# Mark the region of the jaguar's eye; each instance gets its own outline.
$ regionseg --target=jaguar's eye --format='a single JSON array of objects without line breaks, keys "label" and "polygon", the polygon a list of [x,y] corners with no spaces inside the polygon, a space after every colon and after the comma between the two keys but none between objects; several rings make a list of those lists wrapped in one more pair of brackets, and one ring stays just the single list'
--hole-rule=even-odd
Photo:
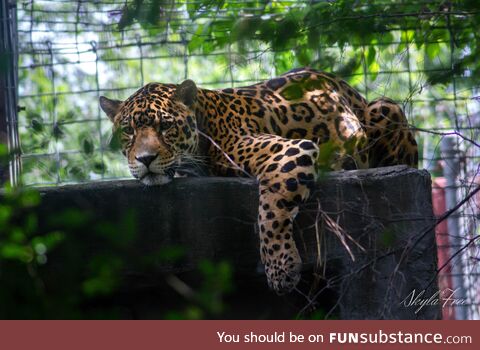
[{"label": "jaguar's eye", "polygon": [[122,126],[122,132],[126,134],[133,134],[134,132],[133,128],[129,125],[124,125],[126,126]]},{"label": "jaguar's eye", "polygon": [[172,127],[174,123],[173,121],[167,120],[162,120],[162,122],[160,124],[160,131],[166,131]]}]

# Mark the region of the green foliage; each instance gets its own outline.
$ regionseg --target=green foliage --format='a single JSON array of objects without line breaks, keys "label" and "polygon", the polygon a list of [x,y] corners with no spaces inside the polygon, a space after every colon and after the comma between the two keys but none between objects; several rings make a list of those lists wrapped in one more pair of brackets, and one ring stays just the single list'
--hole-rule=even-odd
[{"label": "green foliage", "polygon": [[39,264],[44,264],[46,260],[46,256],[47,252],[55,248],[63,239],[63,234],[59,231],[53,231],[43,235],[39,236],[37,232],[38,226],[38,219],[34,211],[39,204],[40,200],[39,194],[36,190],[25,188],[7,186],[5,186],[0,204],[0,260],[9,260],[27,264],[30,268],[34,269]]},{"label": "green foliage", "polygon": [[[299,65],[311,65],[329,69],[322,62],[334,57],[323,51],[322,47],[337,47],[342,50],[348,46],[360,48],[368,46],[365,53],[366,65],[374,81],[380,69],[377,51],[387,50],[389,46],[380,44],[395,41],[395,31],[401,32],[399,53],[413,43],[417,49],[425,48],[426,55],[432,60],[440,53],[439,44],[452,42],[458,54],[452,66],[457,67],[447,75],[438,77],[435,72],[427,72],[430,84],[438,84],[456,74],[462,74],[467,69],[478,72],[480,65],[475,61],[480,49],[476,39],[479,31],[480,15],[478,2],[470,1],[455,1],[446,3],[442,1],[424,2],[373,1],[361,2],[350,0],[309,4],[301,3],[296,5],[289,2],[271,2],[253,1],[246,3],[235,1],[220,1],[200,0],[192,4],[187,1],[188,15],[196,28],[188,43],[190,52],[199,51],[206,54],[233,44],[238,44],[239,49],[245,52],[259,44],[265,44],[274,52],[285,50],[292,50]],[[186,2],[182,1],[168,1],[167,5],[157,0],[136,1],[124,10],[122,18],[119,22],[119,28],[123,30],[137,22],[144,26],[160,33],[165,29],[161,24],[166,22],[161,15],[166,13],[167,6],[181,10]],[[344,71],[350,67],[350,75],[364,57],[357,50],[356,64],[350,63],[342,67]],[[215,16],[220,10],[222,14],[221,19]],[[478,74],[473,74],[478,85]],[[404,31],[399,28],[413,28]],[[321,59],[315,60],[317,54]]]},{"label": "green foliage", "polygon": [[[185,247],[176,245],[160,247],[139,257],[137,248],[140,238],[137,234],[137,215],[132,211],[125,213],[117,221],[99,220],[92,208],[67,207],[58,211],[41,206],[41,197],[37,189],[22,186],[16,187],[5,185],[0,192],[0,286],[0,319],[76,319],[121,318],[126,317],[115,307],[104,301],[111,300],[128,288],[125,279],[126,269],[156,275],[160,266],[174,266],[183,261],[186,254]],[[193,318],[220,317],[225,311],[224,296],[232,290],[232,268],[227,262],[214,263],[204,260],[198,265],[199,287],[191,287],[192,295],[176,305],[184,305],[181,311],[169,311],[164,317],[171,318]],[[172,310],[177,307],[166,305]],[[0,146],[0,153],[5,149]]]},{"label": "green foliage", "polygon": [[220,318],[227,310],[227,306],[224,301],[224,297],[233,292],[233,273],[231,265],[226,262],[214,263],[210,261],[204,260],[198,264],[198,271],[202,278],[202,282],[198,289],[192,290],[190,294],[182,293],[188,304],[181,310],[174,310],[170,311],[165,315],[165,319],[195,319]]},{"label": "green foliage", "polygon": [[321,173],[326,172],[331,170],[331,165],[335,160],[338,156],[338,152],[340,151],[340,147],[334,141],[330,140],[324,143],[319,146],[319,155],[316,164],[317,168]]},{"label": "green foliage", "polygon": [[156,258],[162,261],[168,262],[172,262],[179,261],[185,254],[185,249],[181,246],[171,245],[173,246],[163,247],[161,248],[156,255]]},{"label": "green foliage", "polygon": [[106,295],[111,295],[119,286],[121,273],[123,266],[123,262],[122,257],[108,254],[94,256],[88,263],[89,276],[82,284],[82,289],[86,296],[91,297]]},{"label": "green foliage", "polygon": [[126,5],[118,24],[119,29],[121,30],[133,24],[135,20],[139,20],[144,25],[148,27],[148,25],[154,25],[158,23],[165,23],[165,25],[162,29],[166,29],[166,22],[164,21],[166,12],[164,8],[171,8],[174,4],[174,0],[152,0],[148,1],[140,0],[135,0]]},{"label": "green foliage", "polygon": [[232,292],[233,280],[233,273],[231,265],[226,262],[221,262],[217,264],[205,260],[200,262],[198,268],[203,277],[203,284],[199,291],[197,291],[197,299],[199,303],[210,315],[220,316],[224,311],[225,306],[222,299],[224,295]]},{"label": "green foliage", "polygon": [[286,99],[290,101],[300,99],[302,96],[303,98],[303,90],[300,85],[292,85],[284,89],[282,93],[285,98]]},{"label": "green foliage", "polygon": [[[473,93],[480,83],[480,47],[478,37],[480,30],[480,6],[478,1],[406,1],[384,0],[355,1],[351,0],[308,2],[221,1],[199,0],[193,3],[179,0],[168,4],[179,11],[187,9],[189,24],[187,39],[189,53],[207,55],[215,53],[235,52],[239,56],[256,60],[260,57],[271,57],[271,64],[277,74],[305,65],[339,74],[370,99],[385,95],[407,104],[414,100],[429,101],[412,103],[408,116],[411,123],[424,128],[452,125],[450,113],[438,114],[437,109],[456,108],[455,116],[461,114],[460,110],[468,114],[479,109],[471,99]],[[141,15],[125,10],[130,16],[129,25],[120,26],[123,31],[139,23],[153,33],[161,34],[164,30],[162,17],[155,22],[145,20]],[[291,87],[284,93],[287,98],[295,100],[301,91],[298,87]],[[138,6],[153,10],[155,1],[145,0],[135,5],[139,14]],[[235,59],[237,66],[251,64],[248,60]],[[417,139],[428,138],[432,135],[418,134]],[[336,151],[327,149],[326,159]],[[432,150],[426,149],[424,155],[430,158]],[[456,99],[455,106],[448,106],[452,99]],[[428,103],[431,107],[427,114],[425,107]],[[258,51],[263,52],[258,56],[251,54]]]},{"label": "green foliage", "polygon": [[[253,83],[304,65],[339,74],[369,99],[386,95],[410,107],[407,114],[411,123],[426,129],[439,126],[450,127],[453,107],[456,115],[475,113],[479,105],[471,99],[480,82],[479,43],[480,7],[478,1],[405,1],[383,0],[356,1],[352,0],[326,1],[291,1],[133,0],[121,5],[101,2],[82,3],[82,11],[95,12],[98,21],[88,18],[96,24],[102,22],[102,31],[78,23],[70,40],[88,43],[93,38],[97,46],[84,57],[67,54],[55,54],[53,67],[35,63],[50,62],[49,56],[41,56],[41,50],[31,55],[28,34],[20,33],[23,52],[20,57],[21,105],[26,107],[26,113],[20,113],[20,134],[24,156],[23,177],[26,183],[51,183],[89,181],[109,177],[129,177],[125,161],[120,152],[120,143],[117,136],[111,137],[111,124],[99,109],[96,89],[107,90],[110,97],[123,99],[148,80],[177,83],[185,78],[185,73],[202,87],[213,88]],[[48,21],[51,9],[47,4],[33,2],[31,8],[40,12],[29,12],[29,8],[19,9],[20,21],[33,20],[34,27],[56,31],[57,27]],[[78,21],[72,3],[57,4],[59,12],[54,15],[68,24]],[[76,64],[75,59],[92,59],[95,54],[96,64]],[[287,97],[295,99],[299,91],[293,88],[285,93]],[[55,37],[43,38],[36,43],[40,47],[48,40],[54,41]],[[434,151],[428,141],[425,155]],[[69,91],[82,91],[82,94],[70,94]],[[419,134],[418,139],[432,135]]]}]

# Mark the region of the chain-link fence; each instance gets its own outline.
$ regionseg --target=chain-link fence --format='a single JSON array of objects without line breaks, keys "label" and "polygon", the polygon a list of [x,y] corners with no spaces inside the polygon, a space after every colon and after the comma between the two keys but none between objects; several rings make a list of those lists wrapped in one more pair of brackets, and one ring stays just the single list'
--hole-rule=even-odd
[{"label": "chain-link fence", "polygon": [[[480,124],[478,85],[471,83],[474,63],[465,60],[477,35],[469,20],[479,11],[458,10],[453,3],[429,1],[411,11],[413,1],[375,1],[384,11],[360,15],[353,10],[359,3],[353,1],[351,13],[344,11],[333,18],[318,17],[311,29],[319,30],[318,42],[305,44],[302,40],[280,42],[294,24],[272,27],[276,41],[260,40],[268,28],[259,27],[252,31],[241,29],[244,24],[288,19],[288,13],[297,14],[314,6],[332,6],[329,1],[241,1],[211,2],[197,0],[185,1],[130,2],[111,0],[89,2],[68,0],[32,0],[17,2],[19,63],[19,112],[18,124],[22,153],[22,181],[28,185],[53,185],[129,177],[123,156],[109,146],[111,125],[98,107],[98,97],[102,95],[123,100],[145,83],[152,81],[178,83],[187,78],[194,80],[200,87],[213,88],[246,85],[281,74],[288,70],[305,64],[339,74],[370,100],[386,95],[403,105],[420,145],[420,166],[429,170],[435,178],[434,187],[440,191],[433,199],[439,215],[466,199],[465,203],[448,218],[448,227],[438,230],[442,287],[460,291],[455,295],[469,301],[456,318],[479,318],[480,272],[479,233],[479,198],[472,194],[479,184]],[[339,39],[334,43],[325,39],[350,30],[353,25],[366,33],[357,40]],[[392,25],[371,25],[374,18],[392,19]],[[236,41],[239,32],[247,37]],[[231,26],[234,21],[237,26],[235,32]]]}]

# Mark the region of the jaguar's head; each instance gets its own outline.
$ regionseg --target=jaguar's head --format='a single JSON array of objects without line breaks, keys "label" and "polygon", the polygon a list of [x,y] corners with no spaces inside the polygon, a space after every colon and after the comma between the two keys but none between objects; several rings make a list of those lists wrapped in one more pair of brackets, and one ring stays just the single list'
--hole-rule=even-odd
[{"label": "jaguar's head", "polygon": [[193,154],[197,148],[198,138],[194,108],[197,94],[197,89],[195,83],[189,79],[178,85],[151,83],[144,86],[124,101],[114,100],[101,96],[99,105],[113,123],[114,135],[120,135],[122,151],[128,160],[128,165],[132,175],[146,185],[155,185],[164,184],[172,180],[177,168],[184,157]]}]

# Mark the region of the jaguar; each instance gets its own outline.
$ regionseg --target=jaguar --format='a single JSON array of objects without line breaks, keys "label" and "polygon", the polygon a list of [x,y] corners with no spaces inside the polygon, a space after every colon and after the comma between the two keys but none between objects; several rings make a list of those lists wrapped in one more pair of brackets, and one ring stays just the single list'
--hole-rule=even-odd
[{"label": "jaguar", "polygon": [[359,169],[404,164],[416,168],[418,161],[417,144],[401,107],[391,99],[384,97],[369,102],[345,81],[335,75],[308,68],[298,68],[272,79],[249,86],[213,90],[200,88],[190,79],[178,84],[148,83],[122,102],[101,96],[99,102],[102,109],[113,123],[113,130],[121,136],[122,153],[126,156],[131,174],[145,185],[163,185],[169,183],[183,165],[199,158],[206,166],[206,174],[214,176],[250,176],[257,179],[259,196],[258,223],[260,257],[264,266],[269,286],[279,294],[289,293],[296,288],[301,276],[302,261],[294,241],[293,223],[301,205],[312,193],[317,178],[324,170]]}]

